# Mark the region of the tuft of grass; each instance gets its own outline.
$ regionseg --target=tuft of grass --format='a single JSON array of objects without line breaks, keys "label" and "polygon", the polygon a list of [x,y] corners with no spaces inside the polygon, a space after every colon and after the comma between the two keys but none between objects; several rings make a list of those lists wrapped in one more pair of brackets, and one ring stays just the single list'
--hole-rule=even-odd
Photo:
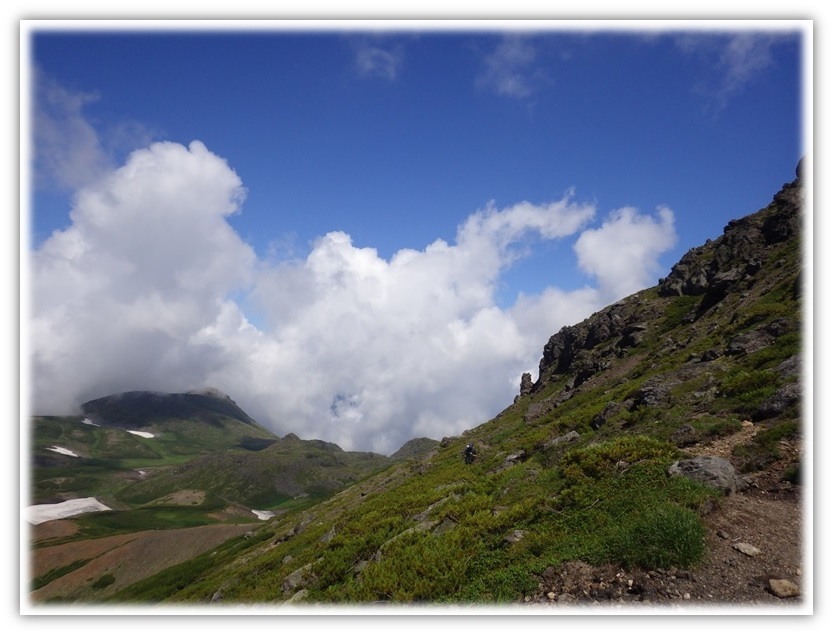
[{"label": "tuft of grass", "polygon": [[702,561],[705,555],[705,530],[699,516],[690,510],[671,503],[664,502],[654,506],[649,510],[639,510],[629,515],[612,536],[608,557],[626,567],[640,567],[650,569],[675,567],[689,567]]}]

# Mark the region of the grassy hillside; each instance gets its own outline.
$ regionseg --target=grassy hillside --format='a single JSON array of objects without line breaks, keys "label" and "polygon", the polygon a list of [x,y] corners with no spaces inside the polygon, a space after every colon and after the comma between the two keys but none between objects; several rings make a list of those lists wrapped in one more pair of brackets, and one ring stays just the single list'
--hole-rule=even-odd
[{"label": "grassy hillside", "polygon": [[[493,419],[457,437],[404,454],[407,458],[359,481],[318,504],[277,516],[248,538],[234,538],[221,549],[178,564],[100,599],[113,602],[225,603],[414,603],[467,604],[516,602],[534,591],[543,577],[566,563],[610,564],[643,570],[696,569],[707,557],[703,516],[724,504],[727,492],[667,472],[670,466],[698,448],[752,426],[755,432],[733,450],[731,464],[748,479],[782,462],[777,478],[800,484],[802,471],[798,459],[784,463],[783,442],[801,437],[801,282],[800,218],[801,182],[787,183],[766,209],[728,225],[722,237],[690,251],[656,287],[641,291],[553,335],[544,347],[537,382],[524,382],[518,399]],[[198,461],[166,487],[199,487],[212,471]],[[460,454],[467,443],[475,444],[478,459],[469,466]],[[280,462],[282,441],[257,454]],[[126,490],[136,500],[153,498],[138,484]],[[240,451],[213,460],[212,467],[236,461]],[[329,460],[309,449],[312,461]]]},{"label": "grassy hillside", "polygon": [[[288,435],[282,439],[259,426],[225,396],[134,392],[111,396],[85,404],[83,416],[32,418],[32,504],[49,504],[78,498],[95,497],[114,511],[77,517],[78,531],[68,541],[130,531],[184,527],[221,522],[250,522],[255,519],[252,510],[280,512],[308,507],[361,478],[391,464],[392,460],[369,452],[345,452],[335,444]],[[132,424],[127,428],[109,426],[112,421]]]}]

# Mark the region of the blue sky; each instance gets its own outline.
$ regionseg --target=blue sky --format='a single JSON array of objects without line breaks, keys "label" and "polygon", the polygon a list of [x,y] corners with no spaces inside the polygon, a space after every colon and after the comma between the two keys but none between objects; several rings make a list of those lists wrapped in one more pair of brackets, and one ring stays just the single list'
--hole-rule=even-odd
[{"label": "blue sky", "polygon": [[804,48],[806,23],[691,26],[683,23],[645,29],[610,22],[580,29],[542,21],[526,31],[468,23],[430,30],[399,24],[380,30],[354,27],[160,31],[32,30],[30,38],[32,113],[33,394],[36,411],[67,411],[87,399],[124,389],[186,390],[215,384],[274,431],[332,440],[347,448],[393,452],[410,437],[454,435],[487,419],[510,403],[523,370],[534,374],[548,335],[629,294],[656,283],[687,250],[721,234],[726,223],[766,206],[806,151]]}]

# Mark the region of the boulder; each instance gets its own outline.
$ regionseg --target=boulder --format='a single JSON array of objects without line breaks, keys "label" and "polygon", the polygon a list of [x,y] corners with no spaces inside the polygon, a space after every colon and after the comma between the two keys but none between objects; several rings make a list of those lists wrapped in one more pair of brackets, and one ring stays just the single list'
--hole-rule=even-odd
[{"label": "boulder", "polygon": [[744,542],[740,542],[732,545],[734,549],[748,556],[753,557],[761,554],[761,550],[753,545]]},{"label": "boulder", "polygon": [[782,579],[770,579],[768,582],[768,590],[777,597],[784,598],[794,597],[800,595],[800,590],[799,586],[790,580]]},{"label": "boulder", "polygon": [[574,430],[555,438],[550,441],[546,443],[545,447],[550,447],[565,443],[576,441],[580,440],[580,435]]},{"label": "boulder", "polygon": [[745,488],[745,483],[737,474],[731,463],[725,459],[713,456],[704,456],[677,461],[668,468],[668,476],[681,476],[700,483],[719,489],[725,493],[730,494]]},{"label": "boulder", "polygon": [[801,398],[801,385],[798,383],[789,383],[779,388],[776,393],[763,402],[753,416],[754,421],[759,421],[775,417],[782,413],[799,402]]}]

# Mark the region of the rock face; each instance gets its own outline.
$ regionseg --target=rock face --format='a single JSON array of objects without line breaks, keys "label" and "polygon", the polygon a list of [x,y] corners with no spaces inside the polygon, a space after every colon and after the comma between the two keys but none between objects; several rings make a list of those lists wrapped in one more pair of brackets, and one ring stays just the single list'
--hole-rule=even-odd
[{"label": "rock face", "polygon": [[[775,247],[800,235],[802,207],[804,197],[800,163],[794,181],[783,186],[768,207],[725,226],[723,235],[687,252],[666,277],[660,280],[655,294],[661,298],[696,296],[700,301],[693,304],[690,314],[680,318],[685,322],[694,322],[732,293],[743,294],[755,284],[759,273]],[[658,336],[657,327],[667,316],[663,306],[635,295],[613,304],[575,325],[566,326],[549,338],[539,363],[539,378],[532,386],[522,379],[521,394],[538,392],[553,381],[568,378],[567,389],[573,390],[609,368],[614,360]],[[695,361],[712,361],[724,355],[746,355],[771,345],[780,335],[795,326],[779,318],[748,331],[739,333],[723,346],[700,352]],[[665,399],[660,387],[654,387],[654,392],[641,395],[643,402]],[[667,350],[672,351],[686,346],[686,342],[667,341]],[[799,272],[793,285],[794,297],[800,297],[801,282]],[[543,412],[529,413],[528,420],[539,418]],[[781,401],[791,401],[794,395],[788,393]],[[780,402],[773,407],[782,407]]]},{"label": "rock face", "polygon": [[533,384],[530,373],[523,373],[521,378],[520,389],[520,396],[524,396],[530,394],[533,388]]},{"label": "rock face", "polygon": [[785,241],[799,234],[801,227],[800,212],[803,201],[803,192],[800,163],[796,170],[796,180],[784,186],[774,197],[767,214],[754,214],[727,224],[721,237],[689,251],[672,269],[668,277],[661,281],[660,290],[661,295],[705,295],[704,304],[713,305],[724,297],[731,287],[745,282],[759,270],[765,257],[764,250],[768,246]]}]

